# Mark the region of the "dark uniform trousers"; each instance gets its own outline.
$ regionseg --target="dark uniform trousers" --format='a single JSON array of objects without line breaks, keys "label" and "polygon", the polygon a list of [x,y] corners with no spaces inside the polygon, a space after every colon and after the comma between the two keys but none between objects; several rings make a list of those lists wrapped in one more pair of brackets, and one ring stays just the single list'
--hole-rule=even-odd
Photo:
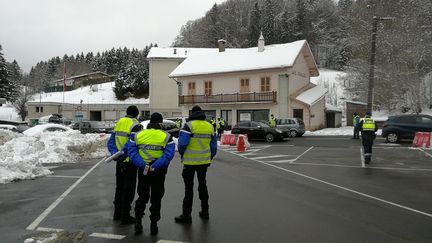
[{"label": "dark uniform trousers", "polygon": [[139,196],[135,203],[135,215],[137,219],[142,218],[147,204],[150,198],[151,205],[150,208],[150,219],[152,222],[156,222],[160,220],[161,201],[163,196],[164,196],[165,190],[164,186],[165,178],[167,172],[167,168],[153,171],[149,171],[146,176],[143,173],[143,169],[138,169],[138,185],[137,192]]},{"label": "dark uniform trousers", "polygon": [[358,139],[359,139],[359,133],[360,129],[356,126],[354,126],[354,131],[353,138]]},{"label": "dark uniform trousers", "polygon": [[364,150],[364,154],[372,154],[372,150],[373,142],[375,138],[375,132],[369,131],[362,131],[362,143]]},{"label": "dark uniform trousers", "polygon": [[120,209],[121,214],[124,216],[128,216],[131,208],[131,204],[135,195],[136,181],[137,170],[135,166],[130,162],[122,162],[118,161],[116,164],[116,186],[114,202],[115,208],[118,213]]},{"label": "dark uniform trousers", "polygon": [[206,182],[206,175],[209,164],[202,165],[184,165],[182,175],[185,185],[185,196],[183,202],[183,215],[190,215],[192,211],[193,198],[194,176],[195,172],[197,173],[198,181],[198,186],[199,198],[201,201],[201,207],[203,211],[208,211],[209,207],[208,202],[209,197]]}]

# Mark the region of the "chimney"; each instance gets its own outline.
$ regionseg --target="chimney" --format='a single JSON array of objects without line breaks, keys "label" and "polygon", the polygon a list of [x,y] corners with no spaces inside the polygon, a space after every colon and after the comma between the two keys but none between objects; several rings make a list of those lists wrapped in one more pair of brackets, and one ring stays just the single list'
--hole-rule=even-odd
[{"label": "chimney", "polygon": [[177,53],[177,49],[175,48],[174,47],[173,51],[176,56]]},{"label": "chimney", "polygon": [[225,46],[226,40],[222,39],[218,40],[219,53],[220,52],[225,52]]},{"label": "chimney", "polygon": [[262,34],[262,33],[261,31],[260,36],[258,42],[258,52],[262,52],[264,51],[264,47],[265,43],[264,38]]}]

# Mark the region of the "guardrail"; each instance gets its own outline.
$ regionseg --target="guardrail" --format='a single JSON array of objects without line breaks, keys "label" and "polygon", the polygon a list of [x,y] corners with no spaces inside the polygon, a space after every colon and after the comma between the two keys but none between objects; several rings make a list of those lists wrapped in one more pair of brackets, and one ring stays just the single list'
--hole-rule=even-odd
[{"label": "guardrail", "polygon": [[268,103],[269,102],[275,103],[277,100],[277,91],[272,91],[270,92],[262,92],[240,93],[227,94],[205,95],[185,95],[179,96],[179,104],[185,104],[208,103],[226,103],[247,102],[256,102],[254,103],[264,102]]}]

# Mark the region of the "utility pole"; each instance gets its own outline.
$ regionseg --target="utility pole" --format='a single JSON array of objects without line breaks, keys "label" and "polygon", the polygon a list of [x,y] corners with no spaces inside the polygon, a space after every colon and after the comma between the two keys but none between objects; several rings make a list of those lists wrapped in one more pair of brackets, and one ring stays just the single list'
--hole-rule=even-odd
[{"label": "utility pole", "polygon": [[367,111],[371,112],[372,115],[373,104],[374,78],[375,67],[376,47],[376,40],[378,25],[378,21],[390,20],[394,20],[396,18],[394,17],[381,17],[373,16],[372,23],[372,30],[371,47],[370,60],[369,75],[368,94]]}]

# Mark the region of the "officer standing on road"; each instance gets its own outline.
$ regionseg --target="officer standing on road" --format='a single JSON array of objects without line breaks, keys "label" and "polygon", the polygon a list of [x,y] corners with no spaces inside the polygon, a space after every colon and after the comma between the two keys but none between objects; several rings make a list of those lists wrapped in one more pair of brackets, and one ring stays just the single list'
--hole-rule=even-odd
[{"label": "officer standing on road", "polygon": [[215,130],[216,132],[216,121],[214,117],[212,117],[212,119],[210,121],[211,124]]},{"label": "officer standing on road", "polygon": [[133,137],[137,131],[142,130],[142,125],[136,119],[139,113],[137,106],[129,106],[126,112],[126,116],[120,119],[116,124],[109,140],[108,141],[108,150],[112,155],[122,150],[125,151],[123,155],[116,159],[116,185],[114,203],[113,201],[115,207],[113,219],[116,220],[121,220],[121,224],[131,224],[135,222],[133,217],[130,214],[131,204],[135,194],[137,169],[130,161],[125,146],[130,136]]},{"label": "officer standing on road", "polygon": [[360,117],[357,112],[354,112],[353,116],[353,120],[354,132],[353,139],[357,139],[361,138],[359,136],[359,127]]},{"label": "officer standing on road", "polygon": [[168,167],[175,153],[175,144],[170,134],[162,130],[162,125],[163,119],[161,114],[156,112],[151,115],[150,122],[147,126],[147,129],[137,133],[134,140],[130,140],[127,145],[129,156],[134,165],[138,167],[138,188],[137,192],[139,196],[135,204],[135,218],[136,216],[135,229],[135,233],[141,233],[143,229],[142,222],[146,205],[150,199],[151,203],[150,210],[150,218],[151,222],[150,227],[150,231],[151,235],[156,235],[158,231],[157,223],[160,219],[161,201],[165,191],[164,184]]},{"label": "officer standing on road", "polygon": [[358,125],[359,129],[362,133],[362,142],[364,150],[364,159],[366,164],[369,164],[371,160],[372,152],[372,148],[373,142],[376,136],[375,132],[379,129],[375,121],[371,118],[371,113],[366,111],[366,115],[364,119],[360,121]]},{"label": "officer standing on road", "polygon": [[191,216],[193,200],[193,196],[194,174],[197,173],[198,181],[199,185],[198,186],[199,197],[201,201],[201,210],[198,215],[203,219],[208,221],[209,217],[209,206],[208,202],[209,198],[206,182],[206,176],[207,170],[217,152],[217,138],[213,127],[209,122],[205,121],[205,115],[200,107],[196,105],[192,109],[192,113],[189,118],[189,122],[184,126],[180,133],[178,141],[178,149],[181,156],[183,165],[184,165],[182,175],[185,185],[185,195],[182,208],[182,214],[176,217],[174,222],[188,224],[192,223],[192,218]]},{"label": "officer standing on road", "polygon": [[225,123],[223,119],[222,118],[218,118],[217,129],[218,138],[219,136],[220,138],[222,134],[224,129]]},{"label": "officer standing on road", "polygon": [[270,127],[276,127],[277,124],[276,119],[273,114],[271,114],[270,121],[269,120]]}]

